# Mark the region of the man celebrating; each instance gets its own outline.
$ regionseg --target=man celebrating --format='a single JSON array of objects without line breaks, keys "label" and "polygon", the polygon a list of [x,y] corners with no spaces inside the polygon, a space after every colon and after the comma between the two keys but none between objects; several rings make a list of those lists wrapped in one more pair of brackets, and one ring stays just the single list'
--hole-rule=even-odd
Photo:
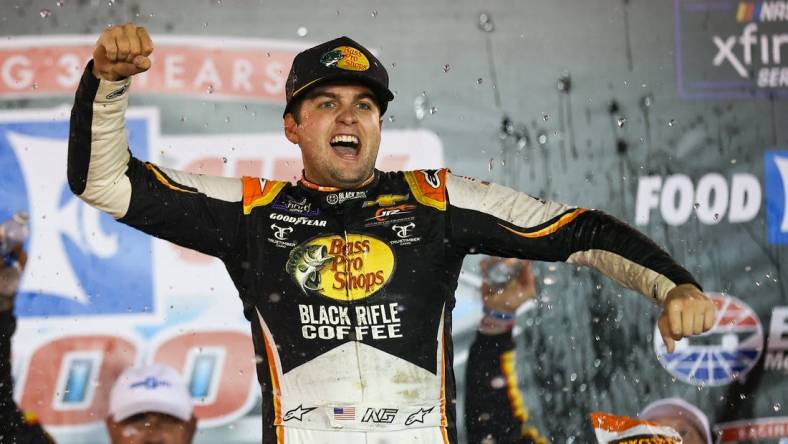
[{"label": "man celebrating", "polygon": [[74,194],[126,224],[175,243],[222,259],[242,298],[260,363],[257,374],[263,390],[264,439],[265,443],[357,443],[380,442],[456,443],[451,315],[458,277],[465,254],[481,253],[592,266],[664,307],[660,325],[669,349],[677,339],[710,329],[715,311],[690,274],[644,236],[604,213],[543,201],[501,186],[453,175],[446,170],[383,172],[373,169],[379,148],[383,114],[392,97],[385,68],[367,49],[345,36],[298,53],[287,78],[284,135],[301,149],[305,171],[297,184],[257,178],[223,178],[183,173],[136,160],[128,150],[124,118],[132,76],[150,69],[153,43],[145,29],[130,23],[104,30],[82,78],[72,111],[68,172],[69,183]]}]

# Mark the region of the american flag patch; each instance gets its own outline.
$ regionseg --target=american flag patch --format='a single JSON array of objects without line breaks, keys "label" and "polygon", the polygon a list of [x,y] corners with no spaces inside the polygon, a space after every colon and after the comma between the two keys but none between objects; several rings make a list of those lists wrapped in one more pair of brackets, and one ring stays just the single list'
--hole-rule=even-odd
[{"label": "american flag patch", "polygon": [[355,407],[334,407],[333,412],[333,416],[335,420],[355,420]]}]

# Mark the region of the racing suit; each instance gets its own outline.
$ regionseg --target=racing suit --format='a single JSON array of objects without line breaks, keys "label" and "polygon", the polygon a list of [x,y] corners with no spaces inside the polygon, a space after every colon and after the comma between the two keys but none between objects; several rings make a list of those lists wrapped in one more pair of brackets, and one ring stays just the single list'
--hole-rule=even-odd
[{"label": "racing suit", "polygon": [[589,265],[660,303],[675,284],[694,283],[692,276],[643,235],[603,213],[540,200],[498,185],[453,175],[445,169],[402,172],[374,172],[374,178],[361,188],[349,190],[321,187],[302,179],[297,184],[251,177],[237,178],[213,177],[185,173],[137,160],[129,152],[124,118],[131,79],[112,82],[95,79],[90,62],[83,75],[72,108],[67,177],[72,191],[87,203],[144,232],[222,260],[242,299],[259,359],[258,376],[263,392],[264,443],[365,443],[383,442],[456,443],[451,314],[458,277],[465,254],[478,253]]},{"label": "racing suit", "polygon": [[0,443],[29,444],[54,444],[52,437],[46,432],[33,414],[21,411],[13,399],[13,390],[14,386],[11,369],[11,340],[16,328],[16,319],[11,310],[0,310]]},{"label": "racing suit", "polygon": [[468,442],[474,444],[486,442],[521,444],[546,444],[547,440],[542,436],[536,428],[528,424],[529,415],[519,390],[515,365],[515,346],[512,330],[490,336],[479,332],[470,348],[466,369],[465,422]]}]

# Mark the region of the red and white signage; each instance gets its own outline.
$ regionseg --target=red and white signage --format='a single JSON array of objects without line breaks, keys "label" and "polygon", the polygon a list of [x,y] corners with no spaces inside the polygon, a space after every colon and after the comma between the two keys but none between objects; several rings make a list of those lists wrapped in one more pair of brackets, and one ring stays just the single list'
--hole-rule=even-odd
[{"label": "red and white signage", "polygon": [[[296,54],[311,45],[305,42],[221,37],[154,36],[154,51],[151,56],[152,66],[148,72],[134,77],[133,88],[136,93],[195,97],[206,100],[235,100],[278,103],[284,102],[285,82],[289,68]],[[6,37],[0,41],[0,99],[8,99],[58,95],[73,96],[86,63],[91,59],[97,36],[55,35],[28,37]]]}]

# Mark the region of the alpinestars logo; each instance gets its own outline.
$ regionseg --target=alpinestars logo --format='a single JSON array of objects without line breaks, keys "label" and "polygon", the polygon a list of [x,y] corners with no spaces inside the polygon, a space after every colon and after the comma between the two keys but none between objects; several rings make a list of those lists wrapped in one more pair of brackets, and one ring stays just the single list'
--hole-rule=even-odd
[{"label": "alpinestars logo", "polygon": [[318,407],[313,407],[303,408],[301,403],[299,406],[294,409],[290,410],[286,412],[283,418],[283,423],[294,419],[299,421],[303,421],[303,416],[309,413]]},{"label": "alpinestars logo", "polygon": [[441,184],[440,178],[438,175],[438,170],[424,170],[421,171],[425,178],[425,181],[433,188],[438,189]]},{"label": "alpinestars logo", "polygon": [[409,426],[415,423],[424,423],[424,417],[432,411],[435,407],[431,407],[428,409],[420,408],[418,412],[411,414],[406,420],[404,425]]}]

